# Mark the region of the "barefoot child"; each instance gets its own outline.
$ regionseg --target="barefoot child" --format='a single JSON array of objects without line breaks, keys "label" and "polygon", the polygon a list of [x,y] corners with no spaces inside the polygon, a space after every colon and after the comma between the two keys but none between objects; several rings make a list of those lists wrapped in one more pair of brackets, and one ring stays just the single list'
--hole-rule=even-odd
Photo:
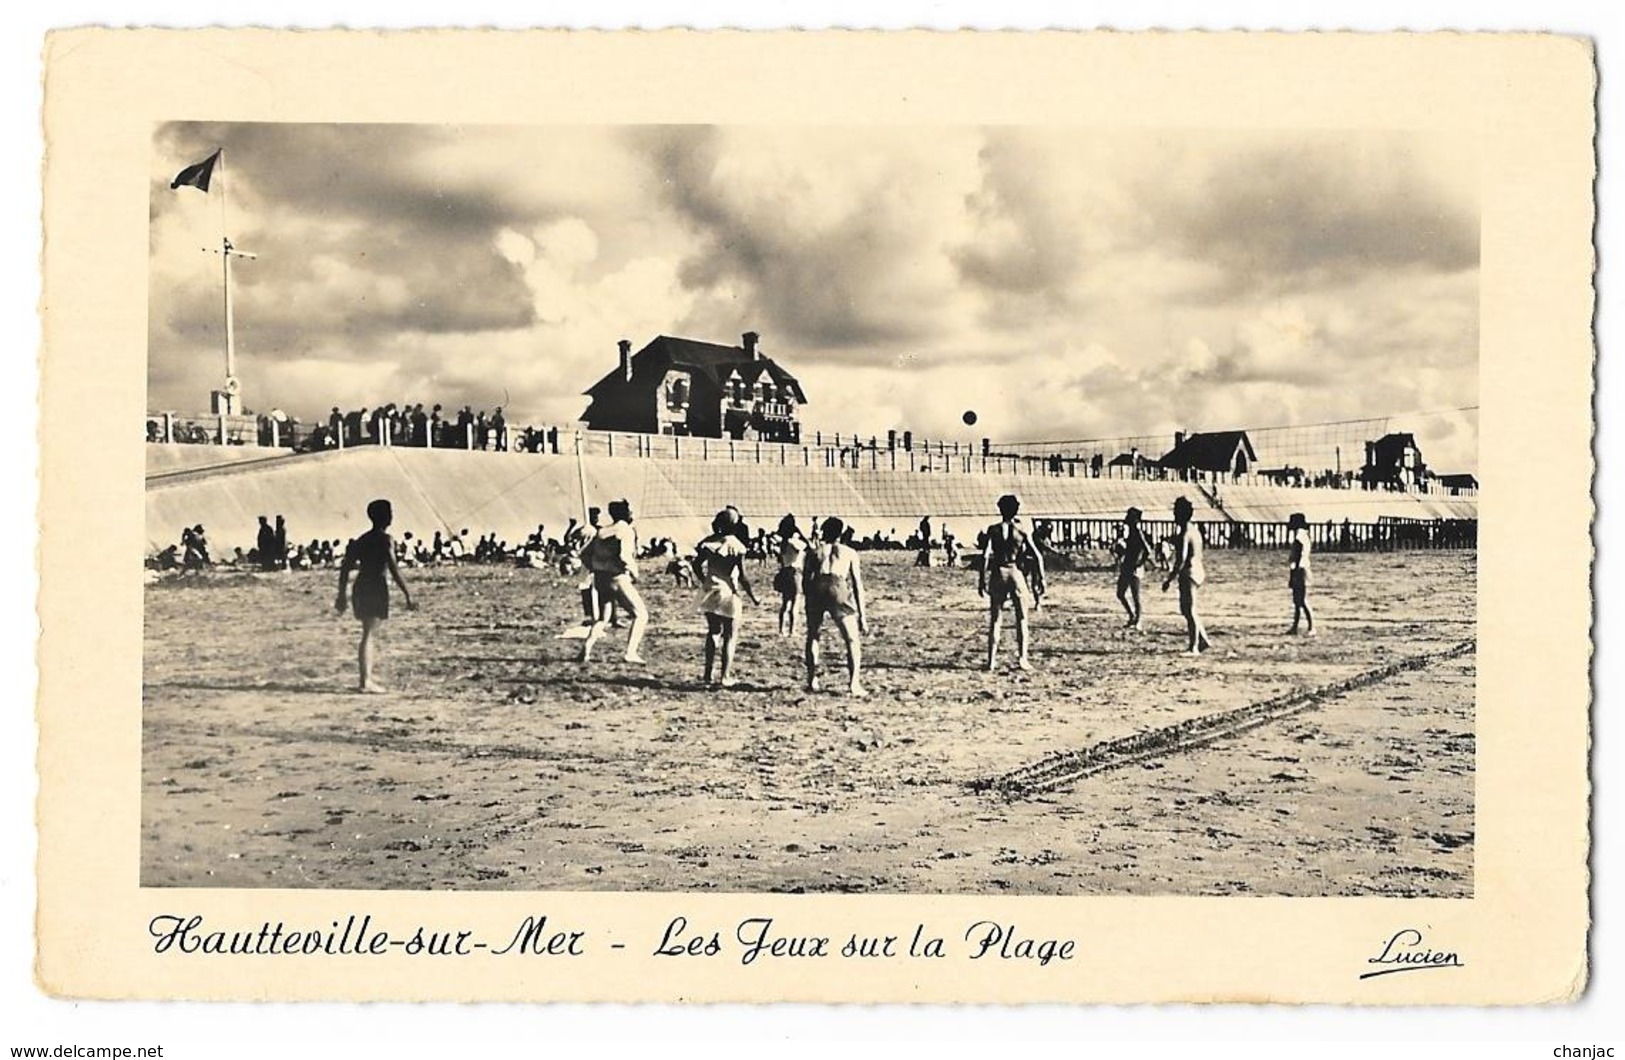
[{"label": "barefoot child", "polygon": [[638,578],[638,540],[633,526],[631,506],[627,500],[617,500],[607,506],[612,523],[598,529],[588,542],[582,554],[583,564],[592,572],[599,612],[584,641],[580,658],[582,665],[590,662],[593,647],[610,624],[609,604],[613,603],[617,614],[623,613],[631,619],[624,660],[636,664],[644,663],[640,650],[648,618],[648,610],[636,585]]},{"label": "barefoot child", "polygon": [[1164,593],[1177,578],[1179,585],[1181,615],[1185,617],[1188,633],[1188,654],[1195,656],[1207,650],[1210,646],[1205,630],[1196,612],[1196,589],[1205,581],[1205,568],[1203,560],[1203,542],[1199,529],[1192,523],[1193,505],[1184,496],[1174,502],[1173,513],[1177,528],[1174,550],[1173,568],[1164,581],[1162,588]]},{"label": "barefoot child", "polygon": [[1001,520],[984,531],[978,594],[989,600],[989,620],[987,638],[987,672],[995,671],[1003,607],[1006,601],[1012,602],[1017,624],[1017,667],[1022,670],[1030,670],[1028,611],[1034,600],[1034,589],[1028,580],[1031,576],[1041,588],[1044,577],[1042,557],[1016,519],[1021,506],[1015,495],[1003,495],[998,502]]},{"label": "barefoot child", "polygon": [[1124,522],[1124,539],[1118,574],[1117,596],[1129,616],[1124,628],[1133,629],[1140,628],[1142,613],[1140,597],[1141,569],[1151,562],[1151,546],[1141,527],[1142,511],[1132,506],[1126,512]]},{"label": "barefoot child", "polygon": [[785,637],[793,635],[797,599],[799,595],[806,555],[811,544],[801,532],[793,515],[786,514],[780,522],[776,533],[779,539],[778,568],[772,584],[781,597],[778,615],[778,635]]},{"label": "barefoot child", "polygon": [[1294,608],[1292,625],[1289,632],[1294,635],[1300,633],[1300,617],[1306,621],[1306,635],[1314,636],[1314,618],[1307,600],[1307,590],[1309,581],[1311,544],[1305,516],[1301,512],[1290,515],[1288,526],[1289,566],[1289,582]]},{"label": "barefoot child", "polygon": [[[375,656],[374,639],[389,615],[389,593],[386,572],[400,590],[408,610],[415,610],[415,605],[396,565],[393,544],[387,532],[392,520],[392,507],[388,500],[378,499],[368,504],[367,513],[373,527],[351,542],[345,552],[341,567],[335,609],[342,614],[348,603],[352,604],[355,617],[363,623],[359,649],[359,691],[371,694],[381,693],[386,690],[373,679]],[[357,570],[353,594],[349,590],[351,570]]]},{"label": "barefoot child", "polygon": [[602,617],[608,622],[611,628],[620,628],[621,624],[615,601],[601,598],[595,583],[594,572],[584,560],[589,555],[585,550],[592,547],[594,536],[604,527],[600,507],[588,507],[588,523],[585,530],[586,536],[580,543],[580,554],[583,559],[581,566],[585,574],[578,587],[585,618],[583,624],[588,630]]},{"label": "barefoot child", "polygon": [[[736,519],[726,509],[713,519],[711,534],[700,542],[696,550],[695,567],[702,590],[700,610],[705,615],[707,630],[704,651],[704,682],[707,687],[731,688],[736,684],[732,672],[737,642],[738,623],[742,615],[741,591],[754,603],[758,602],[745,574],[743,562],[748,550],[735,533]],[[717,657],[720,653],[720,671],[716,669]]]},{"label": "barefoot child", "polygon": [[818,638],[825,616],[834,621],[846,646],[850,696],[861,698],[867,694],[861,683],[861,636],[869,633],[861,574],[856,551],[842,540],[847,529],[838,517],[824,519],[820,533],[821,541],[808,552],[803,577],[803,590],[807,614],[805,653],[808,691],[818,691]]}]

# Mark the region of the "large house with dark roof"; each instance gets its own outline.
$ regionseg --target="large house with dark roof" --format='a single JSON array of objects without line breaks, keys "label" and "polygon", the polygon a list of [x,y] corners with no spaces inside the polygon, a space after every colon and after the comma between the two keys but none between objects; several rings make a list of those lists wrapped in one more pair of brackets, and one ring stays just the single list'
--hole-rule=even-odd
[{"label": "large house with dark roof", "polygon": [[1227,475],[1244,475],[1252,471],[1257,463],[1258,458],[1246,431],[1232,431],[1176,433],[1174,448],[1157,461],[1163,468],[1180,472],[1204,472]]},{"label": "large house with dark roof", "polygon": [[619,366],[584,392],[592,399],[583,417],[589,429],[673,435],[799,443],[801,431],[800,410],[807,400],[797,379],[762,352],[757,332],[746,332],[739,347],[661,335],[634,354],[629,340],[619,342]]},{"label": "large house with dark roof", "polygon": [[1428,480],[1429,472],[1413,434],[1408,433],[1390,433],[1375,441],[1366,443],[1366,461],[1360,472],[1360,481],[1368,489],[1379,488],[1413,490],[1423,488]]}]

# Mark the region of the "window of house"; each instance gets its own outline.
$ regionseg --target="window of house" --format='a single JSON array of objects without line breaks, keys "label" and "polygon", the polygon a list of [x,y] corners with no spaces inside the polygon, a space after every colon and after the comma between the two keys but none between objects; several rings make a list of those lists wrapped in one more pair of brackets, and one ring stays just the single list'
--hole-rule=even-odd
[{"label": "window of house", "polygon": [[687,376],[668,377],[666,385],[666,406],[672,410],[681,410],[688,406],[690,399],[690,385]]}]

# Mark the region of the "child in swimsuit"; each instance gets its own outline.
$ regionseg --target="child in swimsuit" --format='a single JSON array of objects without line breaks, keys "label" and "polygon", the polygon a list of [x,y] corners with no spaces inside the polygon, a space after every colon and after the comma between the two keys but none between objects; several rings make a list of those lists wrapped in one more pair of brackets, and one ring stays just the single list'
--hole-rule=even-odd
[{"label": "child in swimsuit", "polygon": [[[389,614],[389,592],[386,573],[400,589],[408,610],[415,610],[415,605],[397,567],[393,544],[387,531],[392,521],[392,508],[389,501],[380,499],[370,503],[366,511],[373,528],[352,541],[346,549],[341,567],[335,609],[342,614],[349,602],[363,626],[358,655],[359,669],[359,692],[375,694],[387,691],[374,680],[375,638]],[[357,571],[353,591],[349,587],[351,571]]]},{"label": "child in swimsuit", "polygon": [[638,543],[629,502],[623,499],[609,503],[608,513],[612,521],[609,525],[598,529],[583,552],[583,563],[592,573],[599,611],[583,643],[580,659],[582,665],[590,662],[593,647],[610,624],[610,614],[625,614],[631,620],[624,660],[636,664],[644,663],[640,650],[648,619],[648,609],[636,585],[638,578]]},{"label": "child in swimsuit", "polygon": [[[732,672],[737,643],[738,624],[743,612],[741,592],[754,604],[758,602],[745,574],[743,561],[748,551],[734,532],[735,520],[730,512],[722,511],[713,520],[711,534],[698,544],[694,563],[702,591],[700,610],[706,619],[707,629],[704,652],[704,683],[709,687],[731,688],[736,684]],[[721,657],[717,683],[713,684],[713,674],[719,653]]]},{"label": "child in swimsuit", "polygon": [[807,614],[805,653],[808,691],[818,691],[819,634],[826,615],[833,620],[846,646],[850,696],[861,698],[867,694],[861,683],[861,636],[869,632],[861,573],[855,550],[844,541],[847,530],[840,518],[830,517],[823,521],[820,536],[822,541],[807,554],[803,578],[803,590]]},{"label": "child in swimsuit", "polygon": [[1196,590],[1205,580],[1205,566],[1203,560],[1204,544],[1200,532],[1193,522],[1193,504],[1183,496],[1174,502],[1173,513],[1177,528],[1174,564],[1162,587],[1164,593],[1176,579],[1179,584],[1181,614],[1186,618],[1188,634],[1188,655],[1199,655],[1211,646],[1202,623],[1196,612]]},{"label": "child in swimsuit", "polygon": [[1124,522],[1125,533],[1118,574],[1117,595],[1129,617],[1124,626],[1129,629],[1139,629],[1142,615],[1140,595],[1141,568],[1148,564],[1151,558],[1151,546],[1140,526],[1142,515],[1141,509],[1132,507],[1126,511]]},{"label": "child in swimsuit", "polygon": [[778,556],[778,568],[772,584],[781,597],[778,615],[778,634],[785,637],[793,635],[796,603],[799,595],[805,560],[810,543],[800,530],[793,515],[784,515],[776,531],[779,539]]},{"label": "child in swimsuit", "polygon": [[1289,564],[1289,586],[1294,604],[1293,621],[1289,633],[1295,635],[1300,632],[1300,617],[1306,621],[1306,635],[1314,636],[1314,617],[1307,600],[1307,590],[1310,579],[1310,564],[1311,544],[1305,516],[1301,512],[1290,515],[1288,526]]}]

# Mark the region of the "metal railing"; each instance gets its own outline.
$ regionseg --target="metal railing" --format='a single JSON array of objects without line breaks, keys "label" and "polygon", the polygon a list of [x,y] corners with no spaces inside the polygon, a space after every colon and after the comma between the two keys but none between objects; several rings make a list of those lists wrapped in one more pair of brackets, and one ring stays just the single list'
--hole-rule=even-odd
[{"label": "metal railing", "polygon": [[[1383,518],[1375,522],[1336,521],[1309,524],[1305,527],[1313,550],[1325,552],[1374,552],[1477,548],[1477,519],[1447,519],[1425,520]],[[1216,549],[1285,549],[1289,543],[1289,524],[1283,521],[1197,522],[1205,546]],[[1061,551],[1110,547],[1124,531],[1121,519],[1059,517],[1036,520],[1049,525],[1049,547]],[[1142,519],[1140,526],[1152,542],[1171,537],[1178,531],[1173,520]]]},{"label": "metal railing", "polygon": [[240,446],[261,444],[259,427],[254,416],[219,414],[183,414],[170,412],[148,413],[146,420],[146,440],[150,443],[224,445]]},{"label": "metal railing", "polygon": [[1182,483],[1212,488],[1222,508],[1224,487],[1315,488],[1394,492],[1442,497],[1476,498],[1477,490],[1444,487],[1434,483],[1406,486],[1366,485],[1352,472],[1314,476],[1175,470],[1149,463],[1109,463],[1003,451],[966,442],[920,441],[898,444],[873,436],[816,431],[800,444],[757,440],[591,430],[561,425],[486,427],[483,436],[477,424],[441,423],[437,430],[387,429],[387,421],[345,422],[336,433],[329,425],[251,416],[201,416],[163,412],[147,414],[148,442],[247,445],[310,451],[372,446],[500,451],[521,454],[579,455],[659,460],[709,461],[804,468],[962,475],[983,474],[1113,481]]}]

